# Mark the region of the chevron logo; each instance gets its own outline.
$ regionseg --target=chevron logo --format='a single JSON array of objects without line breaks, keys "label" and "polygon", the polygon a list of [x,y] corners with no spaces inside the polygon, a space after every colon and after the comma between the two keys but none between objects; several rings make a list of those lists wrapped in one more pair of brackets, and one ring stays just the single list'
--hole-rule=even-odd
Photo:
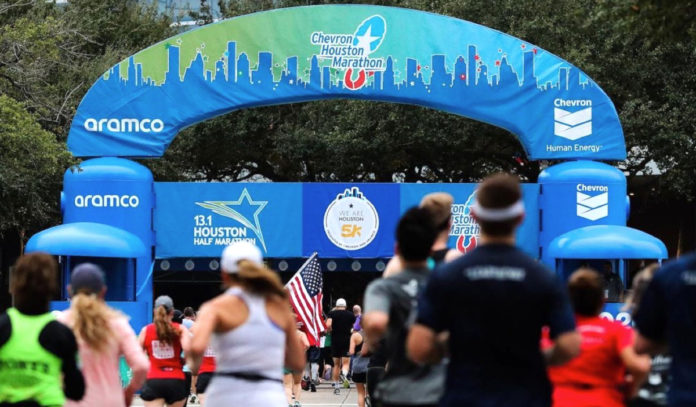
[{"label": "chevron logo", "polygon": [[[577,201],[576,212],[577,216],[593,221],[604,218],[608,216],[608,203],[609,199],[608,194],[608,187],[604,186],[590,186],[582,184],[578,184],[576,194]],[[595,195],[590,195],[584,192],[588,191],[597,191],[602,193]]]},{"label": "chevron logo", "polygon": [[574,112],[572,112],[556,107],[554,109],[554,135],[570,140],[577,140],[592,134],[592,107],[588,107]]}]

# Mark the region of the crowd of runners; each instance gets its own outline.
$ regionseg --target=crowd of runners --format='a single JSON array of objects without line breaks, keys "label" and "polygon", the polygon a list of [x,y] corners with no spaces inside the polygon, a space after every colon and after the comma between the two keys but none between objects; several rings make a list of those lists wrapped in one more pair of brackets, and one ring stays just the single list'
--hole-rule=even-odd
[{"label": "crowd of runners", "polygon": [[[226,248],[221,256],[221,276],[225,292],[205,303],[196,314],[192,308],[176,311],[171,297],[161,296],[154,301],[153,321],[136,335],[125,316],[104,303],[106,289],[103,271],[94,264],[81,264],[71,272],[69,310],[49,313],[49,303],[57,289],[57,264],[52,256],[36,252],[20,257],[13,268],[10,288],[15,306],[0,317],[0,406],[130,406],[136,392],[147,406],[184,406],[190,400],[209,406],[279,407],[300,405],[303,391],[313,392],[321,381],[331,382],[335,395],[355,383],[359,406],[596,406],[651,405],[696,406],[696,255],[685,256],[660,268],[652,265],[637,275],[625,309],[634,315],[635,328],[598,317],[607,298],[607,282],[600,271],[582,267],[564,281],[516,247],[515,233],[525,214],[519,183],[515,177],[501,174],[489,177],[479,185],[472,213],[481,230],[479,247],[463,256],[447,247],[452,197],[443,193],[430,194],[400,217],[395,233],[395,255],[382,277],[368,284],[362,308],[339,298],[325,317],[326,330],[318,346],[311,346],[292,308],[278,274],[266,268],[259,248],[241,241]],[[118,365],[123,356],[132,373],[128,384],[123,388]],[[665,397],[663,388],[669,375],[669,394]]]}]

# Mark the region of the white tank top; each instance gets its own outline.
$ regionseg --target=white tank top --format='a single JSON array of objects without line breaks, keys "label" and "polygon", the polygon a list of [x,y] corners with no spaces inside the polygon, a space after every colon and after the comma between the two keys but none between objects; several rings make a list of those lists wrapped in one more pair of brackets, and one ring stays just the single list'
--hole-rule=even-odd
[{"label": "white tank top", "polygon": [[265,299],[260,296],[246,292],[239,287],[232,287],[227,290],[225,294],[239,297],[246,305],[248,309],[248,318],[243,324],[234,329],[224,333],[214,333],[212,340],[212,348],[216,353],[217,372],[235,372],[255,374],[274,379],[282,380],[285,355],[286,334],[283,330],[270,320],[266,311]]}]

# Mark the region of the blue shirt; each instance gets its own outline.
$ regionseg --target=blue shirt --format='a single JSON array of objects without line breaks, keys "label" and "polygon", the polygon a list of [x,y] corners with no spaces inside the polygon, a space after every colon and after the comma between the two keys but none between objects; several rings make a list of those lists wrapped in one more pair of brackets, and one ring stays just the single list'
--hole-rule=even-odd
[{"label": "blue shirt", "polygon": [[501,244],[479,246],[474,251],[435,270],[431,276],[419,302],[418,322],[438,332],[449,331],[451,360],[448,369],[445,393],[440,406],[550,406],[551,389],[540,347],[541,327],[549,326],[552,339],[575,328],[575,322],[566,291],[553,273],[515,247]]},{"label": "blue shirt", "polygon": [[635,324],[641,335],[655,342],[667,342],[672,356],[671,374],[672,378],[668,395],[668,404],[674,406],[696,406],[696,254],[691,254],[664,266],[656,274],[644,294],[635,317]]}]

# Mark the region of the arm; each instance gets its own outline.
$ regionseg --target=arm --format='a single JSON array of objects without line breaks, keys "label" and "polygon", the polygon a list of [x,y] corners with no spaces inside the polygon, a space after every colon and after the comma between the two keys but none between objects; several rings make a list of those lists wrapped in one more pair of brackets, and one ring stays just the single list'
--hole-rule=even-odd
[{"label": "arm", "polygon": [[306,351],[310,346],[310,344],[306,333],[301,331],[299,337],[301,342],[302,348]]},{"label": "arm", "polygon": [[638,355],[635,351],[632,346],[626,346],[620,354],[620,356],[628,372],[632,377],[629,388],[627,389],[629,398],[635,397],[637,395],[638,391],[647,378],[651,367],[651,358],[645,355]]},{"label": "arm", "polygon": [[446,352],[447,335],[439,335],[427,326],[417,323],[411,327],[406,344],[409,358],[415,362],[420,364],[431,363],[438,363],[445,356]]},{"label": "arm", "polygon": [[306,362],[306,355],[299,337],[296,332],[296,321],[285,301],[284,300],[282,308],[285,314],[285,325],[284,329],[286,334],[285,366],[295,372],[300,372],[304,369]]},{"label": "arm", "polygon": [[121,318],[115,324],[115,331],[120,342],[120,349],[124,356],[128,365],[132,371],[132,378],[129,384],[124,390],[125,405],[128,406],[131,404],[134,393],[141,387],[145,380],[149,367],[149,362],[133,330],[125,319]]},{"label": "arm", "polygon": [[187,335],[189,338],[182,341],[182,345],[188,366],[191,368],[192,372],[197,372],[213,332],[217,323],[217,313],[211,303],[206,303],[201,308],[196,322],[191,331],[193,336]]},{"label": "arm", "polygon": [[575,319],[566,289],[555,277],[551,280],[550,293],[549,311],[547,323],[549,328],[549,337],[555,342],[550,347],[543,352],[547,365],[552,366],[564,364],[579,355],[582,338],[580,334],[575,331]]},{"label": "arm", "polygon": [[581,335],[574,331],[568,331],[556,337],[553,344],[543,352],[547,365],[552,366],[562,365],[568,362],[580,354]]},{"label": "arm", "polygon": [[76,363],[77,359],[78,348],[76,340],[74,335],[70,329],[57,321],[52,321],[42,330],[39,336],[39,342],[41,346],[61,359],[61,365],[62,369],[64,386],[63,390],[65,397],[71,400],[78,401],[84,396],[85,388],[84,378]]},{"label": "arm", "polygon": [[370,349],[376,349],[376,346],[386,333],[389,321],[390,304],[390,297],[386,279],[378,279],[369,284],[365,294],[365,311],[362,317],[363,328],[367,338],[367,344]]},{"label": "arm", "polygon": [[357,333],[353,333],[350,338],[349,349],[348,354],[352,357],[355,353],[355,349],[359,344],[357,343],[361,335]]},{"label": "arm", "polygon": [[332,318],[330,317],[326,319],[326,331],[327,333],[332,331]]},{"label": "arm", "polygon": [[664,353],[666,349],[666,345],[661,342],[651,340],[638,333],[634,345],[634,349],[637,354],[646,354],[655,355],[660,353]]},{"label": "arm", "polygon": [[138,338],[138,342],[142,349],[146,351],[147,353],[147,349],[145,345],[145,337],[146,327],[143,327],[139,333]]},{"label": "arm", "polygon": [[383,338],[386,332],[389,320],[389,316],[386,312],[380,311],[371,311],[364,314],[363,328],[368,339],[367,343],[370,348],[375,348],[380,339]]}]

